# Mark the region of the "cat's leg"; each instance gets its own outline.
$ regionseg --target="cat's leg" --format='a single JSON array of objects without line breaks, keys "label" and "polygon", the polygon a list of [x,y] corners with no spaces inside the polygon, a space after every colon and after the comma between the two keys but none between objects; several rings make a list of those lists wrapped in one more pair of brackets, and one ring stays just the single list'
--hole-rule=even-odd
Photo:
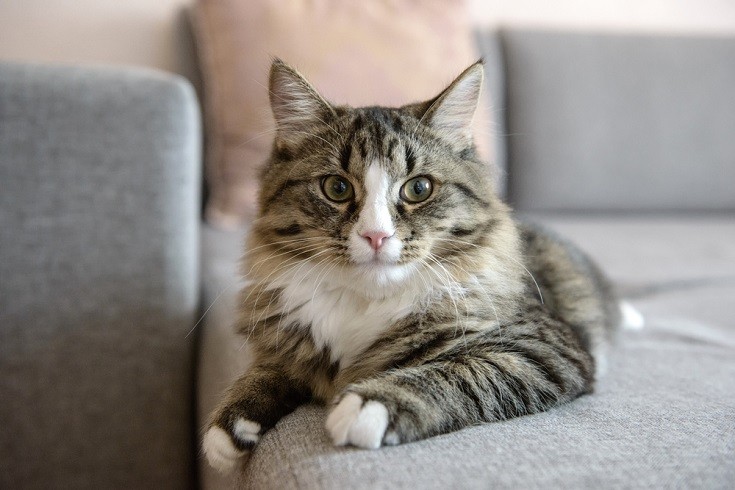
[{"label": "cat's leg", "polygon": [[456,430],[475,424],[501,420],[542,411],[591,391],[594,368],[592,358],[578,344],[551,331],[515,335],[510,327],[500,335],[468,335],[466,350],[458,345],[445,352],[441,359],[410,367],[394,369],[379,376],[349,385],[339,397],[327,419],[326,426],[335,444],[372,448],[409,442]]},{"label": "cat's leg", "polygon": [[213,413],[203,440],[203,449],[211,465],[221,471],[227,471],[233,468],[255,445],[265,431],[274,426],[276,422],[289,413],[308,398],[308,390],[304,389],[288,378],[276,367],[255,366],[233,384],[228,391],[219,407]]}]

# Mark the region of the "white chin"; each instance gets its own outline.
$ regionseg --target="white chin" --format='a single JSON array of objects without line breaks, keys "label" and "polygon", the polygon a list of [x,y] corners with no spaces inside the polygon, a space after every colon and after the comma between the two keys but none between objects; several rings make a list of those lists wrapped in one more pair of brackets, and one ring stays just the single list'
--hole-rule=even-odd
[{"label": "white chin", "polygon": [[370,262],[357,265],[364,278],[374,286],[388,286],[397,284],[402,282],[409,276],[410,266],[406,265],[401,265],[382,262]]}]

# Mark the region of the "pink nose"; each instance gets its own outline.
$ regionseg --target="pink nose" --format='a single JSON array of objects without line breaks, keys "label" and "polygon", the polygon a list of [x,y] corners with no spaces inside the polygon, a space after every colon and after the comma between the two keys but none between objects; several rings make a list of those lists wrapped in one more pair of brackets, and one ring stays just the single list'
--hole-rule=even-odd
[{"label": "pink nose", "polygon": [[372,248],[377,251],[383,244],[385,238],[389,238],[391,235],[383,231],[369,231],[361,234],[362,237],[369,241]]}]

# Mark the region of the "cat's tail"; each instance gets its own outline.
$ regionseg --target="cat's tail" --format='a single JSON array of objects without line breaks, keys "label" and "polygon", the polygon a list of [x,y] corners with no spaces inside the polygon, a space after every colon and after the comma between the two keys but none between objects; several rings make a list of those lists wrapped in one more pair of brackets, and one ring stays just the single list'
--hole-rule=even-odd
[{"label": "cat's tail", "polygon": [[[623,300],[618,302],[619,316],[619,328],[627,330],[639,330],[645,327],[645,319],[641,312],[627,301]],[[596,379],[600,379],[607,373],[608,367],[608,357],[611,344],[610,340],[598,342],[592,349],[592,353],[596,364]]]},{"label": "cat's tail", "polygon": [[645,327],[645,319],[641,312],[630,303],[627,301],[621,301],[619,305],[621,316],[621,327],[628,330],[639,330]]}]

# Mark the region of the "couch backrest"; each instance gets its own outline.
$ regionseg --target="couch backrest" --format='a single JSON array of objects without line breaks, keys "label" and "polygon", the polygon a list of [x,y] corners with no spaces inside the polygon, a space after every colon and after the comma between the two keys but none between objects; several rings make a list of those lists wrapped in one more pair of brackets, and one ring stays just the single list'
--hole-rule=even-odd
[{"label": "couch backrest", "polygon": [[504,127],[500,126],[507,147],[508,187],[509,200],[518,210],[615,211],[735,211],[735,38],[580,33],[530,30],[505,30],[499,34],[504,70],[505,100],[495,104],[502,109]]}]

